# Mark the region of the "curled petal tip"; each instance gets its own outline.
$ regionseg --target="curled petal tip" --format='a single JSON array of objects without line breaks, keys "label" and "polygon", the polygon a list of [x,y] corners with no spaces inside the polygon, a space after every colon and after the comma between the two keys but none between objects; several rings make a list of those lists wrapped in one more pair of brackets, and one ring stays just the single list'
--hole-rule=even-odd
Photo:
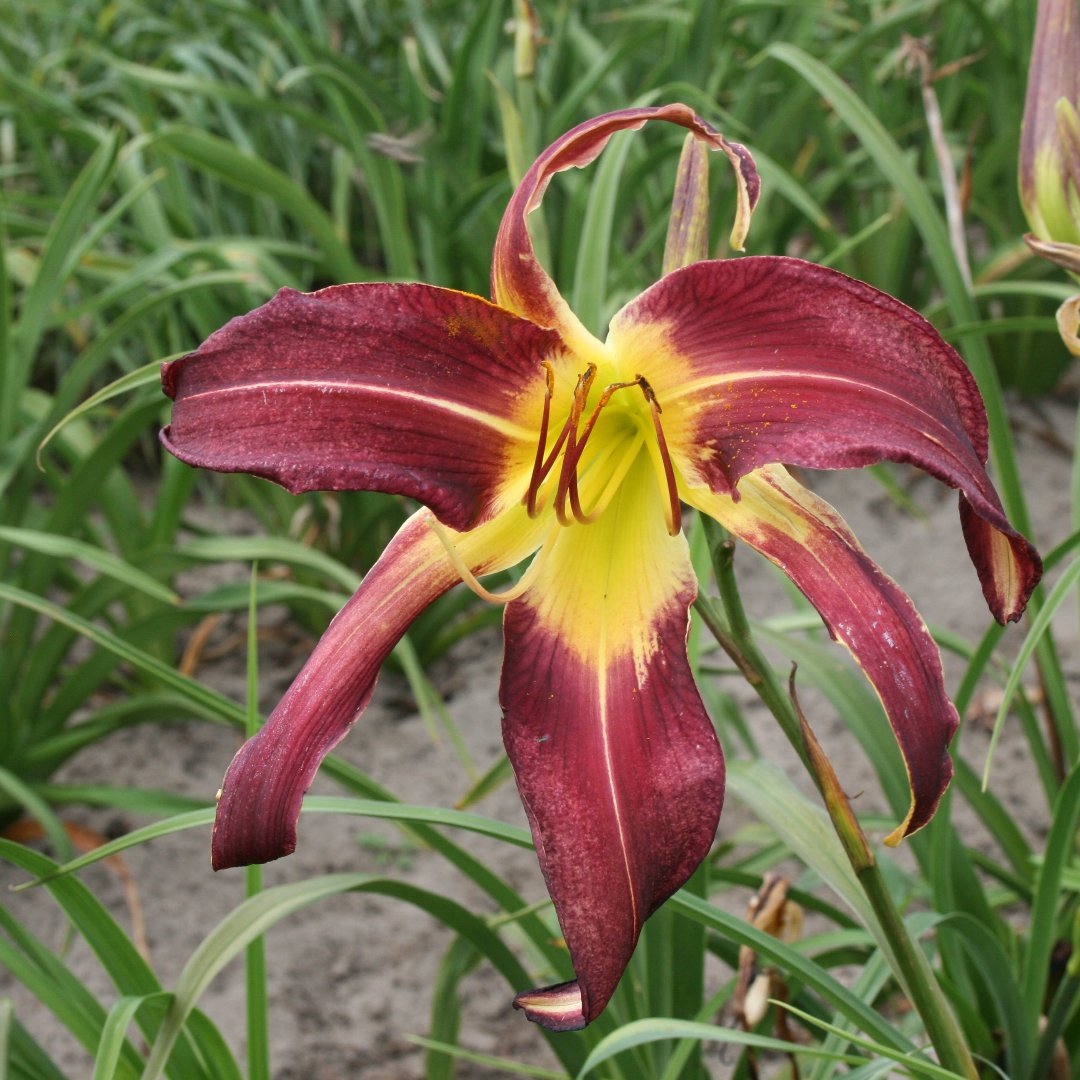
[{"label": "curled petal tip", "polygon": [[212,861],[215,869],[266,862],[289,855],[296,847],[297,823],[303,798],[324,758],[344,738],[370,700],[381,665],[414,618],[458,579],[446,561],[439,543],[418,513],[403,525],[351,599],[332,621],[302,670],[259,732],[241,747],[226,772],[218,802],[212,842]]},{"label": "curled petal tip", "polygon": [[1002,624],[1016,621],[1022,616],[1031,594],[1040,581],[1043,569],[1041,560],[1035,548],[1021,535],[1011,528],[997,506],[983,502],[977,507],[962,493],[960,500],[960,518],[970,557],[977,570],[987,604],[997,621]]},{"label": "curled petal tip", "polygon": [[740,252],[744,250],[746,237],[749,230],[751,217],[760,196],[760,177],[753,158],[749,150],[741,144],[722,139],[724,150],[735,171],[737,186],[736,216],[730,235],[730,244],[733,249]]},{"label": "curled petal tip", "polygon": [[898,847],[908,834],[907,831],[907,821],[900,824],[891,832],[883,838],[883,843],[887,846],[893,848]]},{"label": "curled petal tip", "polygon": [[549,1030],[558,1032],[578,1030],[585,1027],[588,1021],[585,1015],[581,990],[577,981],[571,981],[521,993],[514,998],[513,1007],[525,1013],[527,1019]]},{"label": "curled petal tip", "polygon": [[281,763],[273,745],[257,735],[242,746],[231,763],[216,798],[217,806],[211,844],[212,868],[216,871],[241,866],[266,863],[291,854],[295,850],[297,839],[297,820],[306,782],[295,783],[288,766]]},{"label": "curled petal tip", "polygon": [[889,839],[893,843],[929,823],[952,776],[952,764],[947,750],[959,722],[956,710],[947,697],[938,649],[910,599],[873,563],[839,515],[830,505],[798,483],[780,466],[766,466],[742,478],[742,498],[737,505],[723,497],[693,489],[689,502],[715,518],[781,568],[817,609],[834,639],[845,645],[876,690],[905,760],[912,803],[905,819]]},{"label": "curled petal tip", "polygon": [[735,173],[738,191],[735,223],[730,237],[733,248],[742,250],[752,212],[760,194],[760,180],[752,155],[744,146],[728,140],[684,103],[673,103],[664,106],[631,108],[607,113],[582,123],[558,139],[539,155],[516,189],[504,213],[495,244],[492,267],[492,296],[497,304],[544,327],[557,329],[571,348],[595,342],[571,310],[538,260],[526,224],[527,215],[539,207],[552,176],[567,169],[584,167],[593,162],[617,131],[638,130],[651,120],[664,121],[684,127],[713,150],[724,151]]}]

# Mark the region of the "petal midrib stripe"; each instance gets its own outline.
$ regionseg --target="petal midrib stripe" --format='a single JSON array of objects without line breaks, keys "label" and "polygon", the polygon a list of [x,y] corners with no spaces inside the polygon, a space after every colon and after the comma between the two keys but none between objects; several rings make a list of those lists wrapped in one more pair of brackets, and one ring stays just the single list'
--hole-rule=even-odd
[{"label": "petal midrib stripe", "polygon": [[731,384],[752,381],[766,381],[772,379],[793,379],[810,384],[833,383],[842,385],[852,389],[895,400],[907,408],[912,409],[933,420],[936,426],[941,426],[940,420],[921,406],[902,395],[871,383],[848,377],[803,370],[765,369],[735,371],[718,375],[712,375],[683,383],[667,394],[669,400],[674,401],[693,396],[714,387],[722,388]]},{"label": "petal midrib stripe", "polygon": [[537,438],[534,430],[507,419],[462,403],[400,389],[359,382],[339,382],[324,380],[303,380],[291,379],[286,381],[270,381],[246,383],[242,386],[224,387],[188,393],[184,396],[185,402],[246,392],[270,391],[279,392],[301,389],[315,389],[322,392],[362,393],[418,403],[445,411],[488,427],[511,439],[527,441]]},{"label": "petal midrib stripe", "polygon": [[641,923],[634,883],[634,875],[630,860],[627,838],[613,762],[612,743],[608,705],[608,681],[609,661],[607,613],[605,609],[600,620],[597,649],[598,699],[599,717],[606,775],[618,836],[619,850],[623,861],[635,933],[640,929]]}]

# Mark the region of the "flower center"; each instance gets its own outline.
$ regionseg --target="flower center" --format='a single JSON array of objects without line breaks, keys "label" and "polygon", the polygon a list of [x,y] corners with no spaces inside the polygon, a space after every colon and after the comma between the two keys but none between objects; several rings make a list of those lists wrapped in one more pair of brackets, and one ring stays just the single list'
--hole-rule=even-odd
[{"label": "flower center", "polygon": [[[554,489],[554,509],[560,525],[589,524],[597,520],[614,496],[643,444],[647,444],[657,477],[668,504],[665,513],[669,533],[674,536],[681,529],[681,510],[674,471],[660,418],[662,409],[648,380],[639,373],[630,381],[610,383],[605,387],[585,419],[597,372],[596,364],[590,363],[577,379],[567,417],[551,449],[547,448],[555,386],[555,372],[551,363],[543,360],[546,384],[537,448],[528,488],[524,500],[529,516],[534,518],[544,506],[539,493],[559,463]],[[636,408],[618,410],[618,416],[609,406],[618,393],[639,389],[649,409],[649,423],[644,431],[637,421],[641,411]],[[588,512],[582,506],[580,484],[586,475],[596,498]],[[593,438],[602,417],[608,422],[601,434]],[[647,443],[647,427],[651,426],[656,443]]]}]

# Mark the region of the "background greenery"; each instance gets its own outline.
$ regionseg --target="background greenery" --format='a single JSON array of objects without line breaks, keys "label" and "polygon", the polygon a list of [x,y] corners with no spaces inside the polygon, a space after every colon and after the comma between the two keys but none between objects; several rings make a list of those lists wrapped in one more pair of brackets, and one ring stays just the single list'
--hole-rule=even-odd
[{"label": "background greenery", "polygon": [[[209,811],[171,792],[58,783],[56,770],[85,747],[128,725],[189,718],[251,726],[256,717],[178,670],[177,634],[215,612],[281,601],[316,632],[370,564],[408,509],[393,499],[363,495],[293,497],[250,478],[200,476],[160,452],[154,434],[166,416],[156,368],[285,285],[306,289],[348,280],[412,279],[486,293],[491,242],[513,183],[539,149],[581,119],[627,105],[682,99],[754,152],[765,182],[749,250],[813,258],[875,284],[927,314],[966,355],[988,400],[997,480],[1014,523],[1029,530],[1032,516],[1014,463],[1004,387],[1029,397],[1051,393],[1067,369],[1052,310],[1072,289],[1026,250],[1014,177],[1034,7],[1028,0],[707,0],[629,4],[564,0],[527,9],[508,0],[282,0],[270,5],[238,0],[0,0],[0,680],[0,821],[37,820],[57,860],[73,854],[64,821],[80,803],[128,807],[163,819],[158,831],[206,824]],[[936,925],[927,953],[987,1076],[1044,1077],[1057,1038],[1080,1071],[1077,961],[1061,963],[1076,917],[1075,827],[1080,798],[1078,739],[1067,685],[1048,635],[1032,635],[1046,706],[1016,705],[1046,795],[1045,848],[1034,851],[1000,804],[962,767],[953,797],[969,802],[996,841],[994,854],[969,852],[946,810],[913,847],[917,867],[890,880],[921,930]],[[116,994],[99,1001],[3,907],[0,961],[96,1055],[98,1076],[268,1076],[265,989],[257,952],[249,954],[251,1025],[243,1067],[195,1003],[209,978],[273,921],[342,889],[386,891],[433,912],[461,936],[446,960],[427,1075],[449,1076],[457,1056],[453,1002],[460,977],[483,955],[517,986],[529,982],[499,927],[389,878],[342,875],[264,891],[253,873],[247,902],[208,937],[176,986],[164,989],[102,906],[73,875],[50,881],[52,898],[105,960]],[[835,902],[857,885],[843,862],[820,866],[830,835],[790,826],[810,812],[781,805],[761,807],[771,838],[747,861],[723,851],[641,950],[693,969],[708,948],[734,966],[739,941],[780,965],[824,1057],[804,1059],[810,1076],[943,1075],[915,1050],[926,1042],[915,1014],[875,1011],[900,997],[871,914],[853,920]],[[553,184],[537,242],[574,308],[594,327],[658,275],[680,133],[661,131],[639,141],[617,141],[592,171]],[[704,1026],[734,991],[730,983],[707,1001],[700,978],[673,989],[652,964],[590,1031],[551,1042],[566,1071],[627,1078],[701,1075],[700,1040],[766,1040],[774,1010],[755,1035]],[[335,762],[327,768],[348,797],[330,810],[387,816],[481,885],[544,964],[565,972],[566,959],[551,943],[550,913],[527,910],[511,888],[440,828],[454,813],[403,806],[357,771]],[[751,883],[792,851],[831,886],[800,897],[833,921],[835,937],[817,949],[793,948],[723,913],[717,893]],[[892,801],[905,799],[891,750],[872,741],[876,700],[799,610],[775,636],[863,741]],[[464,635],[498,618],[464,594],[436,604],[394,655],[433,724],[442,710],[423,669]],[[0,1076],[49,1078],[61,1074],[15,1013],[0,1000]],[[179,600],[175,575],[200,562],[240,558],[285,571]],[[992,628],[981,643],[949,642],[966,658],[961,707],[984,674],[1004,680]],[[219,536],[193,508],[241,507],[260,527],[256,538]],[[722,256],[733,198],[725,169],[713,170],[713,251]],[[1033,611],[1040,630],[1075,582],[1069,540],[1051,558],[1067,567],[1059,590]],[[48,857],[2,840],[4,858],[35,876],[50,872]],[[745,730],[729,696],[711,689],[718,722]],[[456,824],[526,844],[504,825],[472,818]],[[963,210],[962,246],[949,239],[949,202]],[[857,964],[855,994],[830,969]],[[766,766],[751,759],[739,784],[754,783]],[[695,534],[702,572],[709,573],[707,545]],[[506,777],[497,764],[476,792]]]}]

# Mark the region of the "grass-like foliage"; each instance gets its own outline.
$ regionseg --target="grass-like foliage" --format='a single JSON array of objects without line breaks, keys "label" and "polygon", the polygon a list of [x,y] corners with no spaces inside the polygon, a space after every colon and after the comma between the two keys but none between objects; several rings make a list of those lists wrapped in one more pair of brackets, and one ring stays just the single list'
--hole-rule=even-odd
[{"label": "grass-like foliage", "polygon": [[[1051,393],[1069,365],[1052,312],[1076,287],[1026,249],[1015,172],[1035,6],[1027,0],[658,0],[641,4],[563,0],[530,8],[520,0],[277,0],[79,0],[7,0],[0,30],[0,828],[35,821],[50,852],[0,838],[10,880],[40,879],[39,903],[56,904],[102,965],[112,987],[94,990],[0,903],[0,1076],[48,1080],[65,1075],[4,994],[16,982],[95,1058],[94,1077],[269,1078],[269,1008],[259,936],[300,909],[350,891],[394,897],[427,912],[453,932],[428,1009],[426,1076],[517,1075],[702,1080],[718,1041],[735,1076],[789,1075],[788,1054],[810,1078],[1080,1076],[1080,739],[1069,684],[1049,629],[1075,589],[1078,498],[1067,528],[1027,501],[1012,442],[1009,402]],[[689,526],[700,579],[721,597],[703,610],[691,643],[699,684],[732,752],[728,789],[759,821],[738,846],[727,841],[649,926],[609,1011],[582,1033],[547,1036],[558,1068],[500,1060],[459,1044],[460,986],[484,962],[514,989],[571,975],[549,906],[535,909],[469,844],[474,835],[527,847],[529,835],[469,809],[510,774],[505,762],[470,761],[424,668],[499,614],[458,589],[426,611],[392,655],[433,730],[447,728],[465,777],[458,810],[411,805],[333,756],[323,768],[341,793],[307,801],[306,812],[386,819],[486,896],[489,918],[386,872],[332,874],[266,889],[252,871],[245,900],[206,935],[172,985],[164,985],[77,868],[171,832],[208,826],[210,804],[175,792],[58,780],[68,760],[130,725],[199,720],[253,730],[259,717],[190,675],[179,650],[213,616],[283,603],[313,635],[321,631],[410,511],[402,499],[358,493],[295,496],[251,477],[199,474],[160,452],[155,434],[167,416],[158,367],[287,285],[304,291],[344,281],[417,280],[486,295],[492,242],[511,189],[540,149],[581,120],[613,109],[681,100],[754,152],[764,183],[748,249],[823,262],[891,293],[929,317],[967,359],[988,405],[993,473],[1011,521],[1029,535],[1061,541],[1046,560],[1058,584],[1035,598],[1005,660],[996,623],[976,642],[938,633],[963,675],[951,691],[963,716],[979,690],[1005,687],[999,722],[1018,725],[1042,792],[1043,817],[1021,824],[958,752],[956,778],[933,823],[909,842],[906,861],[875,847],[875,881],[851,865],[824,812],[757,755],[744,707],[730,693],[732,667],[706,630],[732,645],[769,707],[795,720],[784,684],[790,663],[863,748],[897,821],[907,812],[908,783],[874,693],[800,602],[768,619],[748,618],[700,523]],[[589,173],[560,175],[533,230],[537,250],[575,310],[594,331],[659,274],[681,131],[614,143]],[[731,914],[781,865],[812,929],[796,941]],[[199,1010],[200,994],[232,958],[247,955],[247,1049]],[[147,814],[155,822],[76,859],[70,827],[86,804]],[[732,1022],[741,954],[775,973],[768,1003],[742,1027]],[[197,565],[257,563],[252,582],[180,590],[177,576]],[[733,185],[715,169],[710,252],[725,256]],[[952,1057],[921,1013],[912,970],[954,1019]],[[899,471],[879,471],[886,490],[900,495]],[[1020,691],[1038,670],[1040,700]],[[978,847],[956,821],[978,822]]]}]

